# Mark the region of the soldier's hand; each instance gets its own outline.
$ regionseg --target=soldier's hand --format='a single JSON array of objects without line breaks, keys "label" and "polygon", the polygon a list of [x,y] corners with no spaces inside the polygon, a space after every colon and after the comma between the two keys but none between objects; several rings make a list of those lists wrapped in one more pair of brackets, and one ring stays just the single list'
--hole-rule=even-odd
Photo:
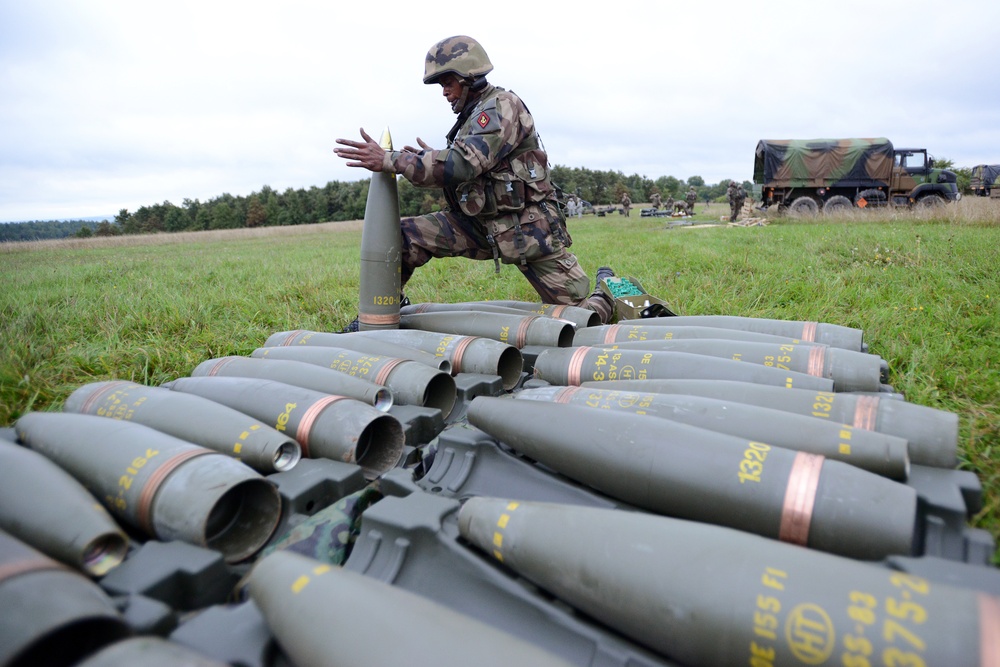
[{"label": "soldier's hand", "polygon": [[335,141],[345,147],[334,148],[334,152],[340,157],[349,160],[346,164],[350,167],[361,167],[374,172],[382,172],[385,150],[361,128],[360,133],[364,141],[360,142],[344,139],[339,139]]},{"label": "soldier's hand", "polygon": [[418,149],[408,145],[403,148],[404,151],[416,154],[421,152],[423,150],[435,150],[421,139],[418,136],[416,140],[421,149]]}]

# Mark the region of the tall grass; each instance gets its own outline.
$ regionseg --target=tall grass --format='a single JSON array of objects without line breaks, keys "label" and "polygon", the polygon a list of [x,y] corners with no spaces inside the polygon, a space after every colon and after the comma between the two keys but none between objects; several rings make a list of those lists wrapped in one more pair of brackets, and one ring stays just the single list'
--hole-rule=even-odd
[{"label": "tall grass", "polygon": [[[869,211],[809,220],[772,219],[766,227],[668,227],[663,218],[615,215],[571,220],[573,249],[591,276],[603,264],[634,278],[682,314],[722,314],[829,322],[864,329],[870,351],[888,360],[892,385],[913,401],[960,415],[961,466],[976,473],[984,486],[985,507],[973,522],[1000,538],[1000,306],[1000,201],[968,198],[938,210]],[[229,354],[247,355],[273,332],[294,329],[337,331],[355,315],[357,308],[360,224],[330,223],[310,226],[0,245],[0,426],[8,426],[28,410],[56,409],[82,383],[114,378],[156,385],[188,374],[200,361]],[[537,298],[513,266],[494,276],[492,263],[436,259],[418,271],[406,290],[413,302]],[[728,207],[698,205],[697,220],[717,223]]]}]

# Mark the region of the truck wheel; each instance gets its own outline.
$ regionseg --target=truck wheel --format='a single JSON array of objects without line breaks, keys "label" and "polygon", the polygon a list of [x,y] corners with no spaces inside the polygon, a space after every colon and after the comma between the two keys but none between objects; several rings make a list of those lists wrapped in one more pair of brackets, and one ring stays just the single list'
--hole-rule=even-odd
[{"label": "truck wheel", "polygon": [[801,196],[792,201],[788,208],[789,215],[796,218],[813,217],[819,213],[819,206],[815,200],[808,196]]},{"label": "truck wheel", "polygon": [[868,189],[862,191],[857,194],[854,200],[854,205],[858,206],[860,201],[864,199],[866,203],[866,207],[876,208],[885,206],[887,202],[886,194],[882,191],[877,189]]},{"label": "truck wheel", "polygon": [[927,194],[917,200],[917,204],[925,208],[935,208],[943,206],[945,202],[944,198],[940,195],[936,194]]},{"label": "truck wheel", "polygon": [[830,198],[823,204],[823,213],[827,215],[841,213],[849,210],[853,208],[853,204],[850,199],[842,195],[836,195]]}]

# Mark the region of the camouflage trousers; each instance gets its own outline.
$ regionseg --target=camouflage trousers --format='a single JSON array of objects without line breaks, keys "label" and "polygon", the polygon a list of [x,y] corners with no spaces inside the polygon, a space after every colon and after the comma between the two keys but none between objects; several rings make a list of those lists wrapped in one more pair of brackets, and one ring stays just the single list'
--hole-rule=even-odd
[{"label": "camouflage trousers", "polygon": [[402,219],[403,250],[401,284],[405,285],[416,269],[436,257],[464,257],[476,260],[497,260],[505,264],[513,264],[520,270],[541,298],[542,303],[578,306],[596,311],[604,324],[611,320],[613,305],[605,295],[597,290],[590,294],[590,279],[580,266],[576,257],[565,248],[572,240],[560,229],[556,234],[544,211],[533,204],[519,213],[502,216],[484,223],[464,215],[446,211]]}]

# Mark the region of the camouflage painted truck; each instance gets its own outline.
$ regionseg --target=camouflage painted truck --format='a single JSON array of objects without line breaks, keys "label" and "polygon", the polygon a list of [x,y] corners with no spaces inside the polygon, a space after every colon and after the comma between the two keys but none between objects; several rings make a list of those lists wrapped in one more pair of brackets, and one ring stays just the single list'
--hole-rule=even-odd
[{"label": "camouflage painted truck", "polygon": [[995,198],[1000,198],[1000,188],[997,183],[1000,178],[1000,164],[990,165],[984,165],[973,166],[970,183],[970,187],[974,195]]},{"label": "camouflage painted truck", "polygon": [[754,169],[754,183],[760,186],[762,209],[777,205],[779,211],[798,216],[805,216],[859,208],[891,206],[936,206],[960,199],[955,172],[933,167],[933,160],[925,149],[897,148],[886,138],[854,138],[849,139],[781,140],[761,140],[756,147]]}]

